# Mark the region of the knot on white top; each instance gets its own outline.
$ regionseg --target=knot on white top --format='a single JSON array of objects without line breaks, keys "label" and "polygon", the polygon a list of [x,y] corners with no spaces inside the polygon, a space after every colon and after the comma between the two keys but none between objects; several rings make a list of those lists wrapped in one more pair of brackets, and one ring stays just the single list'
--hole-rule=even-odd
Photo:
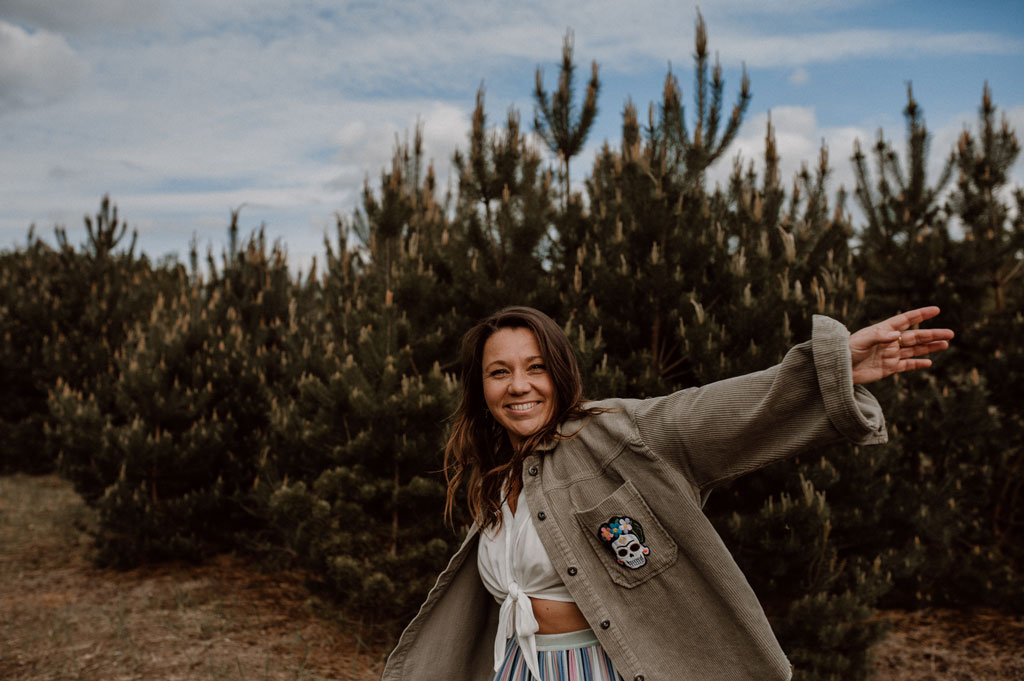
[{"label": "knot on white top", "polygon": [[517,582],[511,581],[508,585],[507,590],[508,596],[513,602],[517,602],[523,593],[519,586]]},{"label": "knot on white top", "polygon": [[495,671],[499,669],[504,657],[505,642],[514,635],[523,651],[527,666],[536,678],[540,678],[536,663],[537,655],[535,635],[539,627],[533,612],[531,599],[520,587],[516,581],[510,580],[507,586],[507,595],[499,610],[499,628],[494,651]]}]

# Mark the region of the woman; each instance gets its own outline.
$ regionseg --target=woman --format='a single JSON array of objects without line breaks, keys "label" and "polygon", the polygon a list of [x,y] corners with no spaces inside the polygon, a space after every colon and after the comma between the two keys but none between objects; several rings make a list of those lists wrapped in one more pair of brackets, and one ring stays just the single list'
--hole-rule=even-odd
[{"label": "woman", "polygon": [[844,438],[861,445],[887,440],[881,408],[863,385],[898,372],[930,366],[921,355],[945,349],[954,333],[946,329],[908,329],[939,314],[932,306],[904,313],[850,335],[838,321],[816,315],[811,340],[792,348],[779,365],[763,371],[647,400],[614,399],[584,404],[580,376],[569,340],[550,318],[531,308],[513,307],[490,316],[465,334],[462,350],[462,396],[445,455],[449,486],[446,513],[450,515],[457,491],[464,487],[475,524],[389,657],[383,680],[593,679],[789,680],[792,671],[751,588],[700,508],[713,486],[809,448]]}]

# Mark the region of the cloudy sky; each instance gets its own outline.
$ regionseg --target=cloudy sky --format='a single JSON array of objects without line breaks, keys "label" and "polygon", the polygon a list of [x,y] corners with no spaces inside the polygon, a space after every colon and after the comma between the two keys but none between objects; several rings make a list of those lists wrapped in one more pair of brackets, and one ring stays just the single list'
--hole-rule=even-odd
[{"label": "cloudy sky", "polygon": [[[350,214],[366,177],[375,178],[388,161],[395,139],[422,122],[427,151],[445,181],[451,152],[464,141],[477,88],[485,86],[490,121],[500,122],[511,105],[531,121],[534,71],[541,66],[549,89],[554,86],[563,35],[572,28],[582,80],[591,59],[599,63],[602,82],[600,117],[579,166],[587,166],[601,142],[618,140],[622,106],[629,97],[644,110],[659,94],[668,68],[678,75],[689,104],[696,2],[522,0],[516,3],[469,0],[402,2],[391,0],[0,0],[0,250],[23,244],[30,224],[49,240],[55,224],[66,226],[73,242],[84,241],[83,215],[96,212],[101,196],[109,193],[151,257],[186,252],[191,237],[220,251],[231,209],[240,208],[245,231],[265,225],[268,236],[285,242],[294,267],[304,268],[317,253],[336,213]],[[984,82],[1018,133],[1024,137],[1024,4],[1017,0],[916,0],[905,2],[870,0],[714,0],[701,4],[711,40],[725,70],[729,103],[735,98],[743,64],[750,75],[754,97],[741,135],[728,156],[758,157],[768,115],[774,123],[787,175],[814,159],[823,140],[828,146],[835,171],[832,187],[851,184],[850,156],[854,139],[872,143],[880,128],[887,138],[901,142],[908,81],[934,135],[933,158],[938,164],[964,126],[974,124]],[[1018,162],[1013,176],[1024,186],[1024,164]]]}]

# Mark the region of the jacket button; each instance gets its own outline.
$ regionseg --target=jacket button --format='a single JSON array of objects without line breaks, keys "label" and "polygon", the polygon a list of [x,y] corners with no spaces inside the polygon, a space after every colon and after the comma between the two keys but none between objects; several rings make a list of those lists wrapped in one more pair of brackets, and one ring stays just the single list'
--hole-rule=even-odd
[{"label": "jacket button", "polygon": [[634,681],[645,681],[645,677],[641,674],[639,674],[634,677]]},{"label": "jacket button", "polygon": [[546,513],[543,511],[539,511],[537,514],[538,519],[542,521],[546,519]]},{"label": "jacket button", "polygon": [[529,468],[528,471],[531,476],[534,476],[538,475],[539,471],[538,467],[535,465]]},{"label": "jacket button", "polygon": [[570,576],[576,576],[578,571],[576,567],[569,567],[567,571]]},{"label": "jacket button", "polygon": [[600,626],[603,629],[608,629],[611,625],[610,621],[608,620],[605,620],[601,621]]}]

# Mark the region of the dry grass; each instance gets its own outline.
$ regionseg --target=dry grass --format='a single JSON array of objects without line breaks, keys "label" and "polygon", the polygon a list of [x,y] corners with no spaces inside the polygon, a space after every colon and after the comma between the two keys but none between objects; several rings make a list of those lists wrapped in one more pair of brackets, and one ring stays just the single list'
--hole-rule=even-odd
[{"label": "dry grass", "polygon": [[[359,681],[378,679],[386,651],[365,646],[355,633],[312,615],[300,573],[263,574],[235,557],[222,557],[203,566],[170,564],[122,572],[95,568],[89,561],[89,538],[85,531],[92,515],[67,484],[55,477],[0,476],[0,678],[24,681],[74,680],[99,681],[214,679],[260,681],[337,679]],[[875,650],[878,681],[1024,681],[1024,619],[988,611],[969,613],[931,610],[910,613],[890,611],[894,630]]]},{"label": "dry grass", "polygon": [[875,648],[876,679],[880,681],[1024,681],[1024,617],[983,610],[968,613],[939,609],[912,612],[892,611],[886,613],[893,622],[893,630],[886,639]]},{"label": "dry grass", "polygon": [[88,559],[89,537],[83,530],[92,519],[88,510],[67,484],[55,477],[0,477],[0,679],[96,681],[226,679],[267,681],[333,679],[360,681],[379,678],[383,651],[364,647],[357,636],[313,615],[306,605],[309,595],[301,588],[301,574],[264,575],[234,557],[223,557],[203,566],[171,564],[123,572],[95,568]]}]

